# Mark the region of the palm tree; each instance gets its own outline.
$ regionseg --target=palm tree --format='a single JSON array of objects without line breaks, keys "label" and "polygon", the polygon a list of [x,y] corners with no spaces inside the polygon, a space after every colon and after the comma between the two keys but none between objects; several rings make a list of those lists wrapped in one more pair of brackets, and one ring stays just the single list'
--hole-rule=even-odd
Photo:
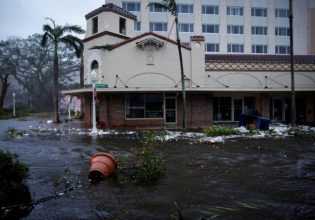
[{"label": "palm tree", "polygon": [[53,93],[53,102],[54,114],[53,123],[60,123],[59,115],[58,102],[58,93],[59,89],[58,80],[59,69],[58,50],[58,46],[61,44],[65,44],[69,46],[75,50],[76,55],[78,58],[82,55],[83,45],[82,41],[77,37],[70,34],[73,33],[78,34],[82,34],[85,32],[80,26],[74,25],[63,25],[65,26],[56,25],[52,18],[46,18],[52,22],[52,26],[48,24],[43,25],[43,29],[44,33],[42,37],[41,46],[46,47],[49,40],[53,44],[54,52],[53,50],[54,56],[53,65],[54,70],[53,72],[54,76],[53,87],[54,92]]},{"label": "palm tree", "polygon": [[180,62],[181,78],[182,92],[183,112],[183,129],[186,130],[187,128],[186,106],[186,97],[185,86],[184,81],[185,77],[184,73],[182,56],[181,45],[178,28],[178,20],[177,5],[175,0],[164,0],[161,2],[155,2],[149,3],[147,7],[153,6],[163,8],[165,9],[172,14],[175,18],[174,23],[175,21],[176,29],[176,38],[179,56]]}]

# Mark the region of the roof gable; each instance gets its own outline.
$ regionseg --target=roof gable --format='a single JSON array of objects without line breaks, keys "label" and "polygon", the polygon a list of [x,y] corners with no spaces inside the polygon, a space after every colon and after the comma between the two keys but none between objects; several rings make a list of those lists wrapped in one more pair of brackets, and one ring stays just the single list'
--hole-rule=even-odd
[{"label": "roof gable", "polygon": [[[150,35],[160,39],[166,41],[175,45],[177,45],[177,42],[161,35],[157,34],[153,32],[147,32],[130,39],[129,39],[116,44],[112,45],[113,46],[112,49],[113,49],[117,48],[134,41],[142,38],[146,36],[150,36]],[[187,50],[191,50],[191,48],[187,46],[182,44],[181,47]]]}]

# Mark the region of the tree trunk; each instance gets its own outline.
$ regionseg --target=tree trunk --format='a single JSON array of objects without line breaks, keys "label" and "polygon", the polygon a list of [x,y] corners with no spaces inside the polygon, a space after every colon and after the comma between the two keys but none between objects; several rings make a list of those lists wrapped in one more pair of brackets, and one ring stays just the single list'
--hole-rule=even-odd
[{"label": "tree trunk", "polygon": [[1,78],[1,82],[2,86],[0,98],[0,109],[3,109],[4,101],[5,98],[8,90],[8,88],[10,84],[8,81],[9,74],[8,76],[8,74],[3,77],[0,77]]},{"label": "tree trunk", "polygon": [[181,76],[182,93],[183,111],[183,128],[186,132],[187,127],[187,123],[186,106],[186,99],[185,84],[184,80],[185,78],[183,64],[182,56],[181,47],[180,39],[178,29],[178,21],[177,14],[175,18],[176,29],[177,43],[179,55],[180,62]]},{"label": "tree trunk", "polygon": [[60,122],[59,113],[59,93],[58,95],[59,90],[58,73],[59,68],[58,63],[57,45],[56,41],[55,43],[54,58],[54,74],[53,91],[53,109],[54,113],[53,122],[57,124]]}]

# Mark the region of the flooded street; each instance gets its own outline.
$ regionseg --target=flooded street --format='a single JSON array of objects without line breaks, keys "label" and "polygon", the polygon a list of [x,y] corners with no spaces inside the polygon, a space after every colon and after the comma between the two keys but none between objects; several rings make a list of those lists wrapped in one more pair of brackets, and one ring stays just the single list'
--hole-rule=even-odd
[{"label": "flooded street", "polygon": [[[69,187],[77,186],[77,188],[61,197],[37,205],[25,219],[171,219],[171,214],[178,218],[175,201],[185,219],[315,219],[315,138],[313,134],[303,138],[288,137],[275,139],[271,138],[241,138],[229,139],[222,143],[212,145],[200,143],[196,140],[183,139],[159,142],[157,150],[165,161],[166,168],[165,175],[157,182],[151,185],[135,185],[131,184],[119,185],[113,177],[98,184],[91,184],[88,179],[88,163],[91,156],[98,152],[109,152],[115,156],[122,155],[132,155],[135,147],[139,146],[139,136],[135,133],[120,135],[111,134],[94,137],[78,132],[70,132],[71,125],[61,124],[58,129],[39,130],[34,128],[49,126],[46,122],[40,123],[39,119],[29,119],[28,121],[6,120],[0,121],[0,150],[6,150],[18,154],[21,161],[29,166],[29,177],[26,182],[35,200],[64,190]],[[10,137],[7,132],[9,127],[19,130],[25,130],[25,134],[20,137]]]}]

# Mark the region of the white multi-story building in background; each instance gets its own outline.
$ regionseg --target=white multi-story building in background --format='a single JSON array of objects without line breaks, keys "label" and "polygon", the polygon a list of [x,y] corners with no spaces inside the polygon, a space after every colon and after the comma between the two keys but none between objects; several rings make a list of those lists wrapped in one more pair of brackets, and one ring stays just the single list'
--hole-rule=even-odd
[{"label": "white multi-story building in background", "polygon": [[[289,29],[289,0],[177,0],[179,21],[179,27],[181,42],[188,45],[190,41],[190,36],[197,35],[203,35],[205,38],[205,53],[218,53],[222,54],[231,53],[257,54],[255,53],[270,54],[290,54]],[[113,3],[136,15],[135,30],[137,35],[146,32],[153,31],[161,35],[175,39],[174,24],[174,17],[161,8],[147,7],[149,2],[155,2],[159,0],[107,0],[106,3]],[[315,54],[315,0],[293,0],[294,32],[294,54]]]},{"label": "white multi-story building in background", "polygon": [[[274,122],[289,122],[291,118],[291,66],[289,53],[290,37],[288,32],[289,24],[288,14],[289,0],[177,0],[178,5],[180,37],[185,45],[181,45],[184,71],[184,80],[187,102],[188,127],[207,127],[219,122],[240,122],[242,114],[260,114]],[[183,116],[182,88],[177,43],[175,37],[174,17],[160,8],[147,8],[149,1],[132,0],[124,1],[113,0],[88,13],[85,17],[87,23],[84,44],[84,88],[63,92],[67,94],[79,96],[85,103],[85,121],[87,126],[91,125],[92,116],[91,111],[92,100],[96,96],[92,96],[91,73],[96,76],[97,95],[96,108],[96,119],[101,127],[156,127],[177,128],[182,126]],[[293,0],[294,66],[296,101],[296,122],[301,123],[315,123],[315,0]]]}]

